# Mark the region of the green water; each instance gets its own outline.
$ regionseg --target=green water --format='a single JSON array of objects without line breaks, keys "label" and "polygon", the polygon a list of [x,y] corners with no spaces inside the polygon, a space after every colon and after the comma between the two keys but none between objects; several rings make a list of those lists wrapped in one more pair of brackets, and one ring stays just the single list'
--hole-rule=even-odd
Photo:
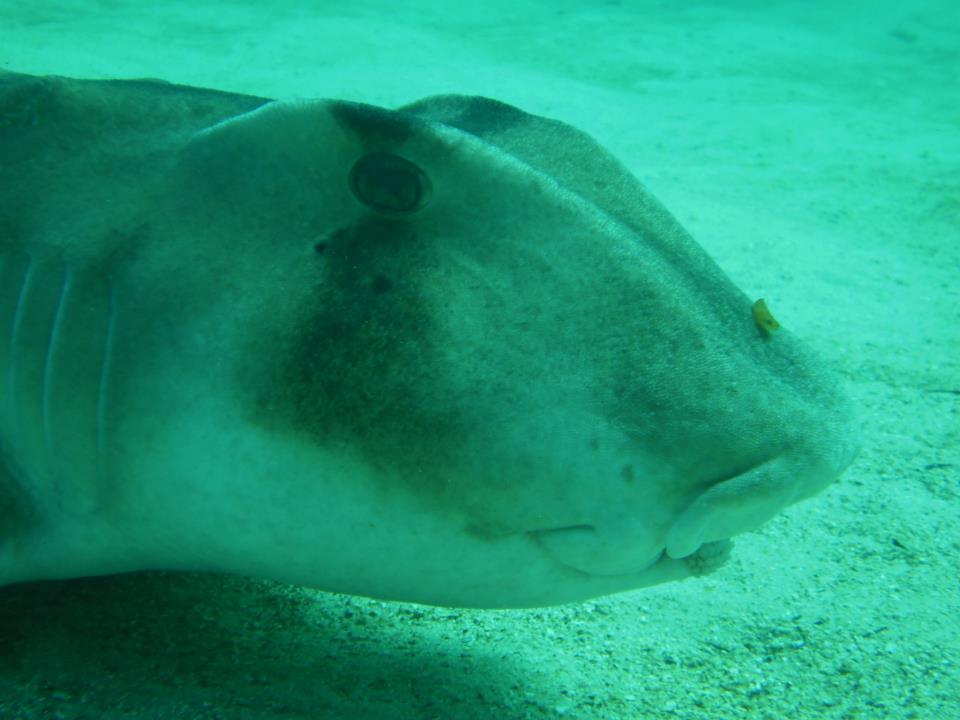
[{"label": "green water", "polygon": [[517,718],[637,719],[642,718],[913,718],[924,720],[960,718],[960,520],[957,510],[960,493],[960,89],[960,9],[952,2],[639,2],[362,3],[0,2],[0,71],[88,78],[151,78],[268,98],[331,97],[394,107],[433,94],[454,92],[492,97],[584,129],[634,172],[751,298],[765,297],[779,320],[837,369],[860,411],[863,451],[837,484],[736,540],[731,560],[707,576],[542,610],[466,610],[383,602],[224,575],[153,573],[6,586],[0,589],[0,720],[106,718]]}]

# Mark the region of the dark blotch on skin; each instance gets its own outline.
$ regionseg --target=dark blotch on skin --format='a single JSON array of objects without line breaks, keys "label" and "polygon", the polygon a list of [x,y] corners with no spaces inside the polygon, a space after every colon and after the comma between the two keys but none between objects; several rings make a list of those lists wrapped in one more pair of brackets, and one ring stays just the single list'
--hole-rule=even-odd
[{"label": "dark blotch on skin", "polygon": [[389,291],[392,287],[392,283],[390,279],[384,275],[378,274],[374,279],[371,288],[375,294],[381,294]]},{"label": "dark blotch on skin", "polygon": [[525,122],[529,115],[515,107],[502,102],[486,98],[474,97],[465,102],[459,114],[448,123],[463,130],[482,137],[492,133],[499,133]]},{"label": "dark blotch on skin", "polygon": [[492,99],[481,97],[469,97],[452,95],[429,98],[406,106],[402,110],[415,113],[427,119],[443,123],[480,137],[503,133],[529,122],[531,116],[518,108]]},{"label": "dark blotch on skin", "polygon": [[415,131],[420,122],[417,118],[403,113],[357,103],[344,102],[331,104],[330,111],[336,120],[345,128],[353,132],[365,147],[371,150],[395,147],[406,141]]},{"label": "dark blotch on skin", "polygon": [[426,501],[447,502],[447,479],[431,469],[451,467],[468,431],[459,404],[438,393],[435,359],[444,357],[437,343],[445,341],[433,325],[433,309],[418,290],[424,283],[420,276],[435,264],[429,246],[417,241],[415,225],[401,218],[386,218],[372,213],[327,235],[322,272],[313,291],[304,297],[296,320],[269,339],[269,362],[251,368],[255,373],[236,382],[253,393],[249,417],[253,423],[270,431],[308,438],[319,447],[348,448],[382,474],[392,492],[395,483],[415,487],[415,494]]}]

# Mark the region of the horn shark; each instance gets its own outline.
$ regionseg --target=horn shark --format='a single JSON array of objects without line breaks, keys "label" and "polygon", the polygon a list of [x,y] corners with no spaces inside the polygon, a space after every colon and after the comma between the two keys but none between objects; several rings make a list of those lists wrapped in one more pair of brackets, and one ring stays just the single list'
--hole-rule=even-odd
[{"label": "horn shark", "polygon": [[346,593],[451,606],[512,607],[562,603],[703,574],[724,562],[734,535],[755,529],[785,506],[823,490],[848,466],[859,443],[854,413],[836,377],[759,303],[745,296],[629,171],[582,131],[490,99],[450,95],[429,98],[394,110],[338,100],[278,101],[150,81],[96,81],[0,74],[0,584],[157,568],[240,573]]}]

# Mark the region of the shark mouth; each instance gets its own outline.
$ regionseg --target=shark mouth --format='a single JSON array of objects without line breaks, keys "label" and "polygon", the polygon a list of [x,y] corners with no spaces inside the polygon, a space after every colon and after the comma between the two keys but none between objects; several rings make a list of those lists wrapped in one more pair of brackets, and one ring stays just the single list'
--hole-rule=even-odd
[{"label": "shark mouth", "polygon": [[592,575],[614,576],[640,573],[665,560],[686,561],[696,575],[700,565],[717,566],[716,557],[722,552],[725,558],[733,536],[755,530],[788,505],[814,494],[831,482],[850,464],[856,451],[856,445],[833,447],[831,453],[797,450],[786,452],[713,483],[697,496],[666,526],[659,528],[630,527],[629,518],[619,523],[585,523],[531,530],[526,533],[541,550],[555,561],[568,568]]}]

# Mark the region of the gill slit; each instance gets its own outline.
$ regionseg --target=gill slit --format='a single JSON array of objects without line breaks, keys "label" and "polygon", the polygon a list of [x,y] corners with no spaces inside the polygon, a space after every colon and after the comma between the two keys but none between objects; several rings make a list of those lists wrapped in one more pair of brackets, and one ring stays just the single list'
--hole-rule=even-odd
[{"label": "gill slit", "polygon": [[[7,382],[7,394],[10,409],[15,413],[17,406],[17,369],[19,353],[17,340],[21,330],[25,313],[26,300],[30,286],[33,281],[35,269],[34,258],[28,254],[28,263],[21,283],[16,306],[10,340],[10,352]],[[12,435],[18,432],[18,425],[15,421],[10,429]],[[19,438],[11,437],[10,442],[15,445]]]},{"label": "gill slit", "polygon": [[108,280],[107,289],[108,313],[106,334],[101,362],[96,411],[96,437],[97,475],[103,480],[105,469],[105,446],[106,442],[105,433],[106,418],[108,395],[108,385],[111,372],[113,355],[116,319],[116,301],[113,287]]},{"label": "gill slit", "polygon": [[64,309],[72,282],[72,271],[69,265],[65,265],[62,284],[48,338],[44,366],[41,396],[42,400],[42,414],[44,445],[48,459],[54,457],[51,419],[52,415],[52,386],[54,382],[56,348],[59,342],[62,329]]}]

